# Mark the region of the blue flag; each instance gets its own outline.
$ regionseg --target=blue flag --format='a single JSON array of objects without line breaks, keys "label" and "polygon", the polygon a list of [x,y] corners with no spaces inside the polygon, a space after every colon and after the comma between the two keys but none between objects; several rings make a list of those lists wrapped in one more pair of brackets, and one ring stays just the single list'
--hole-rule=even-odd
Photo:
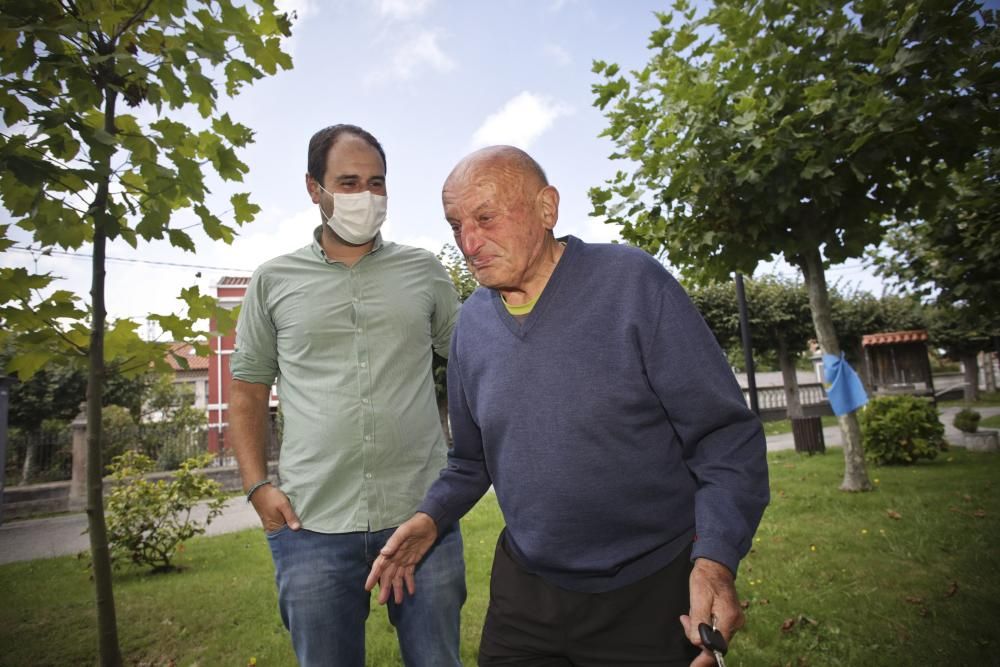
[{"label": "blue flag", "polygon": [[828,384],[827,393],[831,407],[835,415],[840,416],[851,412],[867,404],[868,398],[861,381],[857,374],[844,358],[843,352],[839,358],[833,355],[823,354],[824,378]]}]

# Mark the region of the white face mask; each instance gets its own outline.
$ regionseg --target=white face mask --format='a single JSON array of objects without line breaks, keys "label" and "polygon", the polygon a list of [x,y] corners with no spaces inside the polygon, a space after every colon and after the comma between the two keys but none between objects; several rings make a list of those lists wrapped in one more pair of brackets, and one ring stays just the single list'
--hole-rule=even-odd
[{"label": "white face mask", "polygon": [[331,193],[320,186],[321,190],[333,197],[333,213],[328,217],[320,205],[320,211],[324,220],[337,236],[349,243],[358,245],[366,243],[373,239],[386,219],[387,205],[387,196],[373,194],[369,191],[348,194],[340,193]]}]

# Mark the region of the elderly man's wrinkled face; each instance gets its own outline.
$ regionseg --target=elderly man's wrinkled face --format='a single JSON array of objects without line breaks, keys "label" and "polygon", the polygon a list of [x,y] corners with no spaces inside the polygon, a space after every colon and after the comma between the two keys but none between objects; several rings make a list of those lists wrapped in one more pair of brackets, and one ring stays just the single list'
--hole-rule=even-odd
[{"label": "elderly man's wrinkled face", "polygon": [[547,187],[510,165],[499,164],[487,165],[473,164],[464,168],[460,165],[446,181],[442,195],[445,216],[453,232],[456,244],[464,255],[475,278],[486,287],[505,290],[521,290],[532,277],[542,255],[547,237],[555,221],[546,214]]}]

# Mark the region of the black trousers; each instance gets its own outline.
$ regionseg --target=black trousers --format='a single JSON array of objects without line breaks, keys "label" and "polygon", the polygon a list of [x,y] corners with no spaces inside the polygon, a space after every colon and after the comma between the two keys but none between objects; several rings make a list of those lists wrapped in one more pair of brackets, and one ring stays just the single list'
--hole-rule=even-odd
[{"label": "black trousers", "polygon": [[549,667],[688,666],[700,651],[688,642],[678,617],[689,610],[690,546],[665,568],[631,585],[605,593],[583,593],[559,588],[520,567],[508,554],[503,532],[496,546],[490,586],[490,601],[483,629],[479,655],[479,666],[514,665],[525,667]]}]

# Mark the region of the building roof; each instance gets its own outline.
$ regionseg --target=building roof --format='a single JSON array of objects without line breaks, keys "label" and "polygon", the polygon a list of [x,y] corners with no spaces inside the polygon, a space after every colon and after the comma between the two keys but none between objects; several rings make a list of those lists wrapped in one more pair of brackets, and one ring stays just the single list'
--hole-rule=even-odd
[{"label": "building roof", "polygon": [[[170,350],[173,354],[167,353],[166,358],[167,362],[175,372],[193,371],[202,370],[208,370],[209,366],[209,357],[198,356],[194,348],[189,344],[181,342],[169,343]],[[188,363],[187,370],[180,365],[174,355],[182,357],[186,359]]]},{"label": "building roof", "polygon": [[887,332],[864,335],[862,341],[862,346],[886,345],[904,343],[920,342],[928,340],[928,334],[926,330],[910,330],[912,331]]},{"label": "building roof", "polygon": [[248,276],[223,276],[215,287],[240,286],[248,286],[251,278]]}]

